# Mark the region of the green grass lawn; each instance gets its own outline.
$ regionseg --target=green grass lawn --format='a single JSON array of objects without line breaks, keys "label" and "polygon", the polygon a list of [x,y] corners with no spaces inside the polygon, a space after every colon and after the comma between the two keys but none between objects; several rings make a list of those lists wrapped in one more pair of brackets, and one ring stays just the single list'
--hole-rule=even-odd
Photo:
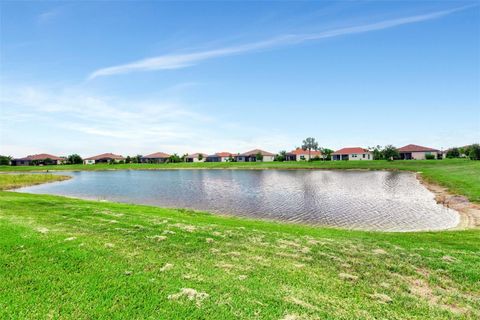
[{"label": "green grass lawn", "polygon": [[[80,200],[61,197],[0,191],[0,319],[311,319],[478,319],[480,315],[480,230],[410,233],[360,232],[217,216],[206,213],[124,204]],[[457,168],[461,162],[428,162],[411,165],[423,165],[423,172],[437,173],[437,177],[463,181],[468,174]],[[453,179],[441,173],[446,164],[457,178]],[[465,161],[465,170],[475,172],[479,167]],[[26,184],[30,178],[38,179],[36,175],[23,175],[21,184]],[[0,185],[11,184],[7,178],[0,178]],[[391,166],[387,162],[365,166]],[[51,180],[57,177],[45,174]]]},{"label": "green grass lawn", "polygon": [[285,169],[359,169],[376,170],[380,169],[395,170],[405,170],[423,173],[422,177],[431,182],[435,182],[448,188],[451,192],[467,196],[471,201],[480,202],[480,161],[474,161],[462,159],[446,159],[444,160],[425,160],[421,161],[417,160],[395,161],[390,162],[381,160],[375,161],[356,161],[294,162],[220,163],[187,163],[165,164],[121,164],[111,165],[107,164],[89,165],[71,165],[49,166],[40,167],[36,166],[0,166],[0,171],[65,170],[120,170],[131,169],[135,170],[142,169],[183,169],[187,168],[206,169],[270,169],[274,168]]}]

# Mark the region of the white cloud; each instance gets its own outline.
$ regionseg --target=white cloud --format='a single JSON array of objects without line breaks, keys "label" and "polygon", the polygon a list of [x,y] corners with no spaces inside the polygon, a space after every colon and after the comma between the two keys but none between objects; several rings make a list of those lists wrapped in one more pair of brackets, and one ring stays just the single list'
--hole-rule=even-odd
[{"label": "white cloud", "polygon": [[436,19],[466,8],[468,7],[463,7],[454,9],[434,12],[426,14],[400,18],[368,24],[336,29],[318,33],[306,34],[288,34],[257,42],[205,51],[182,54],[176,54],[164,55],[140,60],[125,64],[98,69],[89,75],[89,79],[93,79],[99,77],[141,71],[161,70],[176,69],[188,67],[202,61],[219,57],[227,56],[263,50],[279,46],[292,45],[310,41],[347,35],[376,31],[403,25]]},{"label": "white cloud", "polygon": [[0,134],[2,138],[2,152],[16,156],[23,156],[27,154],[43,152],[62,155],[76,153],[86,156],[106,152],[115,152],[125,154],[143,154],[161,151],[179,154],[197,152],[211,153],[220,151],[241,152],[255,148],[264,148],[270,151],[278,151],[288,145],[288,137],[265,129],[244,125],[197,113],[187,106],[167,101],[141,101],[99,96],[76,90],[59,90],[29,87],[5,88],[0,97],[0,102],[2,109]]}]

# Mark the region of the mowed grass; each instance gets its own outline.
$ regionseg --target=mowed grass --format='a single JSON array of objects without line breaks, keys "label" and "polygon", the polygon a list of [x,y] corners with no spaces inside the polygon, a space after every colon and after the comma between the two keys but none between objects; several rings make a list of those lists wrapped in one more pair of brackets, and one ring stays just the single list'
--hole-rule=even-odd
[{"label": "mowed grass", "polygon": [[312,319],[478,319],[480,315],[480,234],[479,230],[423,233],[388,233],[351,231],[217,216],[206,213],[133,205],[72,199],[55,196],[37,195],[0,191],[0,319]]},{"label": "mowed grass", "polygon": [[474,161],[463,159],[446,159],[442,160],[415,160],[393,161],[391,162],[382,160],[368,161],[336,161],[294,162],[290,162],[220,163],[183,163],[161,164],[119,164],[111,165],[107,164],[87,165],[36,166],[0,166],[0,171],[35,171],[39,170],[43,171],[50,170],[127,170],[152,169],[156,170],[169,169],[354,169],[377,170],[403,170],[417,172],[421,172],[423,178],[428,181],[436,183],[446,187],[453,193],[464,195],[471,201],[480,202],[480,161]]},{"label": "mowed grass", "polygon": [[48,174],[0,174],[0,190],[14,189],[27,186],[65,180],[71,177],[58,175]]}]

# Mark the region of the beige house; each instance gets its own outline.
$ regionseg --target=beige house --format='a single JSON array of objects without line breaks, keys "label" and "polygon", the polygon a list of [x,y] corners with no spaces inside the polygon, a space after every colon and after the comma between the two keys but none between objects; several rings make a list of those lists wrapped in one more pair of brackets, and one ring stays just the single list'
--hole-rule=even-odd
[{"label": "beige house", "polygon": [[[274,161],[275,154],[262,150],[258,149],[255,149],[235,156],[236,161],[241,162],[254,162],[258,161],[269,162]],[[257,158],[258,153],[262,155],[262,160],[257,159]]]},{"label": "beige house", "polygon": [[310,154],[308,150],[304,150],[300,148],[296,148],[296,149],[286,154],[286,161],[308,161],[317,157],[321,159],[322,153],[319,151],[312,150],[311,149]]},{"label": "beige house", "polygon": [[162,152],[159,152],[151,154],[141,157],[140,161],[143,163],[163,163],[167,161],[170,157],[170,155]]},{"label": "beige house", "polygon": [[359,161],[366,160],[373,160],[373,154],[368,150],[363,148],[357,147],[350,147],[348,148],[343,148],[334,152],[332,155],[332,161],[345,160]]},{"label": "beige house", "polygon": [[89,164],[104,163],[108,163],[112,162],[112,161],[117,163],[126,159],[122,156],[111,153],[105,153],[103,154],[102,154],[87,158],[84,159],[84,164],[91,165]]},{"label": "beige house", "polygon": [[56,165],[61,164],[65,162],[65,158],[62,158],[54,155],[48,154],[36,154],[34,155],[30,155],[26,157],[12,160],[11,163],[14,166],[18,166],[39,165]]},{"label": "beige house", "polygon": [[425,160],[427,155],[432,155],[437,159],[442,157],[442,154],[440,150],[435,149],[412,144],[410,144],[405,146],[398,149],[397,149],[402,160]]},{"label": "beige house", "polygon": [[208,155],[206,158],[206,162],[228,162],[233,156],[233,154],[228,152],[220,152],[212,155]]},{"label": "beige house", "polygon": [[203,153],[193,153],[195,154],[190,154],[185,157],[185,162],[205,162],[207,157],[207,154]]}]

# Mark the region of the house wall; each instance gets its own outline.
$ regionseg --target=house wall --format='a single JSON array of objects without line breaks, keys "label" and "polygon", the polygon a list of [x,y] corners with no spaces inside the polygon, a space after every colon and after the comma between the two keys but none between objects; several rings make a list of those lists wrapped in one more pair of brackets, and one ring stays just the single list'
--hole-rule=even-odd
[{"label": "house wall", "polygon": [[373,160],[373,155],[370,153],[363,153],[361,154],[350,154],[348,155],[349,160],[356,161],[369,160]]},{"label": "house wall", "polygon": [[187,162],[196,162],[194,163],[201,162],[205,162],[206,158],[206,157],[202,158],[201,160],[197,158],[187,158],[190,160]]},{"label": "house wall", "polygon": [[412,152],[412,159],[419,160],[425,160],[426,158],[426,154],[431,154],[435,156],[436,159],[438,154],[437,152]]},{"label": "house wall", "polygon": [[83,161],[85,165],[88,165],[95,164],[95,160],[85,160]]},{"label": "house wall", "polygon": [[270,162],[274,161],[274,156],[263,156],[263,160],[261,161],[266,162]]}]

